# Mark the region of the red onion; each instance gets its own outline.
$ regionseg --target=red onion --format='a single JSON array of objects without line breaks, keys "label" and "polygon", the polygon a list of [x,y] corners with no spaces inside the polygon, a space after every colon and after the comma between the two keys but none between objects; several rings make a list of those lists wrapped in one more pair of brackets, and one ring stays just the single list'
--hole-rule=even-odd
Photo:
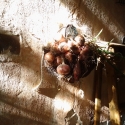
[{"label": "red onion", "polygon": [[85,47],[81,49],[80,56],[80,60],[85,60],[83,59],[90,57],[88,56],[92,56],[92,52],[93,53],[89,46],[90,45],[86,45]]},{"label": "red onion", "polygon": [[65,64],[60,64],[57,68],[57,73],[61,75],[66,75],[70,73],[70,69],[69,65]]},{"label": "red onion", "polygon": [[66,54],[65,52],[65,58],[70,62],[74,61],[73,60],[73,54],[71,52],[67,52]]},{"label": "red onion", "polygon": [[51,52],[49,52],[45,54],[44,58],[48,63],[52,64],[55,58],[54,54]]},{"label": "red onion", "polygon": [[74,54],[78,55],[80,52],[80,50],[78,46],[74,45],[70,48]]},{"label": "red onion", "polygon": [[84,37],[81,35],[77,35],[75,38],[75,40],[77,44],[77,45],[82,46],[84,45],[85,41]]},{"label": "red onion", "polygon": [[54,61],[54,66],[58,66],[58,65],[62,64],[63,60],[61,56],[57,56]]},{"label": "red onion", "polygon": [[61,42],[63,43],[60,43],[58,47],[61,52],[64,53],[68,51],[69,51],[70,48],[69,47],[67,43],[65,42]]},{"label": "red onion", "polygon": [[75,81],[78,81],[81,75],[81,68],[80,64],[79,59],[78,60],[74,67],[73,72],[73,76]]}]

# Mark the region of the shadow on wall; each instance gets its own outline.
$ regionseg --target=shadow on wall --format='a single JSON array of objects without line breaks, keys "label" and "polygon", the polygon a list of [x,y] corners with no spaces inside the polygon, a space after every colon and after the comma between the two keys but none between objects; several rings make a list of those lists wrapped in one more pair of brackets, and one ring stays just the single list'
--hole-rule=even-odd
[{"label": "shadow on wall", "polygon": [[[89,26],[92,31],[91,31],[93,36],[96,36],[99,31],[103,28],[103,32],[100,36],[101,39],[106,41],[110,41],[111,39],[115,38],[114,42],[121,42],[120,40],[123,38],[125,29],[124,24],[123,26],[124,19],[122,15],[124,15],[125,9],[123,8],[118,7],[115,1],[110,2],[98,1],[94,1],[88,0],[90,1],[75,0],[71,1],[71,0],[68,1],[60,0],[69,10],[72,14],[72,18],[75,14],[76,16],[77,17],[73,20],[76,20],[78,24],[78,25],[82,27],[85,24]],[[110,5],[111,9],[111,11],[108,11],[109,5]],[[118,15],[117,8],[118,10],[119,8],[119,12],[123,12],[120,14],[119,13]],[[121,16],[123,19],[122,21],[120,18]],[[116,16],[115,14],[116,11]],[[120,25],[119,23],[120,20]],[[119,15],[119,19],[118,16]]]},{"label": "shadow on wall", "polygon": [[[20,66],[24,67],[26,71],[26,74],[24,70],[23,76],[24,75],[27,75],[24,77],[26,77],[25,79],[28,84],[32,83],[31,84],[31,86],[34,86],[40,83],[36,83],[38,82],[37,81],[39,82],[40,76],[41,68],[40,70],[41,60],[41,53],[38,53],[38,54],[33,51],[30,46],[25,47],[25,46],[22,45],[22,37],[24,36],[10,34],[6,33],[0,33],[0,62],[4,63],[8,63],[11,62],[20,64]],[[31,73],[33,73],[34,77],[35,80],[33,81],[34,80],[30,78]],[[6,72],[8,71],[3,71]]]},{"label": "shadow on wall", "polygon": [[57,94],[59,92],[57,87],[53,88],[38,88],[38,90],[37,90],[39,94],[45,95],[46,96],[50,98],[55,98],[55,97]]},{"label": "shadow on wall", "polygon": [[17,125],[17,124],[19,125],[23,124],[24,125],[28,125],[32,123],[32,124],[39,125],[49,125],[47,124],[42,122],[36,121],[32,119],[21,116],[16,115],[12,115],[4,113],[4,117],[3,115],[1,116],[0,114],[0,124],[3,125]]},{"label": "shadow on wall", "polygon": [[[19,97],[18,99],[16,96],[10,97],[12,96],[2,93],[1,92],[0,99],[1,97],[0,103],[5,105],[1,108],[6,108],[3,110],[1,110],[0,119],[0,124],[3,125],[23,125],[21,124],[25,125],[32,124],[30,123],[37,125],[50,125],[49,121],[50,122],[52,123],[53,114],[51,109],[50,111],[46,106],[46,104],[43,104],[43,101],[38,101],[38,97],[31,97],[33,98],[29,100],[29,99]],[[38,105],[42,105],[40,106],[38,108]],[[56,123],[54,124],[56,125]]]},{"label": "shadow on wall", "polygon": [[3,53],[10,48],[10,50],[9,51],[13,54],[19,55],[20,53],[20,42],[19,35],[12,35],[0,34],[0,53]]}]

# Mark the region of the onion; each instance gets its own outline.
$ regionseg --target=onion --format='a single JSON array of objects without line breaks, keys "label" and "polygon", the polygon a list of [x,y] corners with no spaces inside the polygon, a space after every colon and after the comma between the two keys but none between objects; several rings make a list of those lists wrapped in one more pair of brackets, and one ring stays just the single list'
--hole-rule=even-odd
[{"label": "onion", "polygon": [[70,73],[70,69],[69,65],[65,64],[60,64],[57,68],[57,73],[61,75],[66,75]]},{"label": "onion", "polygon": [[52,45],[50,49],[50,51],[56,55],[56,54],[60,54],[61,52],[58,47],[58,43],[57,45],[56,43]]},{"label": "onion", "polygon": [[74,67],[73,72],[73,76],[75,81],[78,81],[81,75],[81,68],[80,64],[79,59],[78,60]]},{"label": "onion", "polygon": [[57,56],[54,61],[54,66],[58,66],[58,65],[62,64],[63,60],[61,56]]},{"label": "onion", "polygon": [[53,53],[51,52],[49,52],[45,54],[44,59],[50,64],[52,64],[54,61],[55,57]]},{"label": "onion", "polygon": [[69,51],[70,48],[69,47],[67,43],[65,42],[61,42],[63,43],[60,43],[58,47],[61,52],[64,53],[68,51]]},{"label": "onion", "polygon": [[81,35],[77,35],[75,38],[75,40],[78,46],[83,46],[85,42],[85,40],[83,36]]},{"label": "onion", "polygon": [[83,59],[90,57],[88,56],[92,56],[92,52],[93,53],[89,46],[90,45],[86,45],[85,47],[81,49],[80,56],[80,60],[85,60]]},{"label": "onion", "polygon": [[78,55],[80,52],[80,50],[78,46],[74,45],[70,48],[74,54]]},{"label": "onion", "polygon": [[65,59],[67,59],[70,63],[74,61],[75,60],[74,57],[75,57],[71,52],[67,52],[66,54],[65,52]]}]

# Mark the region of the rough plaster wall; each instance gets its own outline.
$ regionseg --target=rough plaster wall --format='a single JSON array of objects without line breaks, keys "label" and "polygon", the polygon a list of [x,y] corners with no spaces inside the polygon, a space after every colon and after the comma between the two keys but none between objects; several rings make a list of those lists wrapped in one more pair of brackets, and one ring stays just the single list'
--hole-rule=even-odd
[{"label": "rough plaster wall", "polygon": [[[81,117],[81,121],[84,119],[86,125],[89,124],[89,120],[85,121],[84,116],[85,118],[84,112],[85,110],[83,104],[85,104],[83,99],[78,99],[76,95],[78,94],[77,88],[70,85],[61,84],[61,91],[56,90],[55,99],[40,93],[34,91],[34,87],[40,84],[42,76],[41,75],[41,60],[42,44],[45,43],[52,38],[55,33],[56,33],[60,26],[65,26],[70,23],[74,24],[78,29],[81,29],[81,33],[84,33],[91,36],[95,36],[103,27],[104,31],[100,38],[100,39],[108,41],[115,37],[115,42],[121,42],[122,38],[124,35],[125,30],[124,24],[125,20],[124,15],[125,11],[124,6],[114,3],[117,1],[113,1],[95,0],[96,1],[90,0],[78,0],[38,0],[1,0],[0,13],[0,32],[7,34],[20,34],[22,39],[20,42],[21,48],[21,52],[19,56],[15,57],[13,61],[9,61],[3,62],[1,58],[7,55],[0,55],[1,57],[0,68],[1,66],[0,75],[0,125],[52,125],[65,125],[65,119],[67,113],[75,104],[75,108]],[[93,72],[87,78],[83,79],[81,87],[83,89],[86,99],[92,99],[93,95]],[[62,98],[62,104],[59,110],[55,105],[56,99]],[[68,111],[65,111],[63,106],[67,101],[70,105]],[[50,89],[54,86],[48,83],[47,83],[49,89],[46,89],[47,95],[51,93]],[[53,90],[51,94],[54,94],[55,90]],[[116,17],[122,13],[122,16]],[[12,57],[7,56],[8,59]],[[110,7],[110,10],[106,9]]]}]

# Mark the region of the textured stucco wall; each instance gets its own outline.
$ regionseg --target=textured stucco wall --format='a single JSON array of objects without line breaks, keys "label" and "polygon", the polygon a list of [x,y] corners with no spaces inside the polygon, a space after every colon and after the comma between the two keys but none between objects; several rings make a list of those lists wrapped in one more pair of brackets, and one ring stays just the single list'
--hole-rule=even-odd
[{"label": "textured stucco wall", "polygon": [[[38,0],[0,0],[0,33],[11,34],[19,34],[21,37],[20,45],[21,49],[20,55],[16,56],[12,61],[2,61],[4,57],[11,58],[11,55],[0,55],[0,120],[0,125],[53,125],[64,125],[67,112],[74,106],[77,111],[81,116],[81,119],[84,120],[84,113],[81,111],[86,111],[81,104],[85,105],[83,99],[79,99],[78,89],[70,85],[61,84],[61,91],[55,90],[55,86],[47,82],[45,89],[40,91],[47,91],[47,95],[51,93],[53,94],[57,91],[55,99],[50,97],[43,94],[38,93],[35,89],[41,82],[42,78],[41,73],[41,61],[42,45],[51,40],[54,35],[58,30],[60,26],[65,26],[71,23],[75,25],[79,29],[82,34],[86,34],[91,36],[95,36],[103,27],[104,31],[99,38],[103,40],[109,41],[113,38],[115,38],[115,42],[121,42],[125,32],[125,28],[124,24],[125,20],[125,11],[124,7],[114,1],[94,0],[96,1],[90,0]],[[86,99],[93,99],[93,78],[94,76],[92,72],[88,77],[82,80],[82,85],[81,86],[84,92]],[[63,100],[59,109],[55,105],[57,99],[60,98]],[[66,103],[70,104],[67,110],[65,110],[64,104]],[[86,120],[86,125],[89,124]],[[106,92],[103,93],[107,94]]]}]

